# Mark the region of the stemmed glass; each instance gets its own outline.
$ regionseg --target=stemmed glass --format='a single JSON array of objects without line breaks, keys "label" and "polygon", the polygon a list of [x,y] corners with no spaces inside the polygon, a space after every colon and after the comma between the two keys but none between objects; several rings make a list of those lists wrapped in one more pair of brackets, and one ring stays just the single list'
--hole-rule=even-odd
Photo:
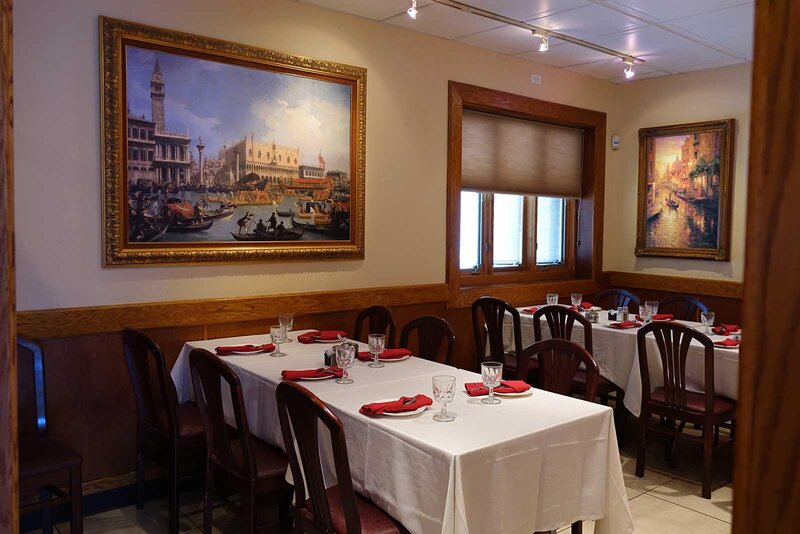
[{"label": "stemmed glass", "polygon": [[380,361],[379,356],[384,352],[385,346],[385,334],[368,334],[368,343],[369,351],[372,355],[374,359],[368,366],[375,368],[380,368],[384,367],[384,363]]},{"label": "stemmed glass", "polygon": [[276,345],[276,350],[270,356],[277,357],[282,357],[287,355],[280,351],[280,344],[286,342],[286,330],[285,326],[281,325],[271,325],[270,328],[270,332],[271,342]]},{"label": "stemmed glass", "polygon": [[294,340],[288,337],[288,332],[292,330],[293,324],[293,315],[289,314],[282,314],[278,316],[279,324],[285,327],[287,334],[285,341],[285,343],[290,343]]},{"label": "stemmed glass", "polygon": [[658,314],[659,302],[657,301],[650,300],[652,301],[645,301],[644,305],[649,307],[651,311],[651,316]]},{"label": "stemmed glass", "polygon": [[356,348],[351,344],[345,343],[335,347],[335,355],[337,366],[343,370],[343,376],[335,381],[340,384],[349,384],[353,383],[353,379],[349,377],[348,370],[354,362]]},{"label": "stemmed glass", "polygon": [[645,323],[650,323],[651,319],[652,309],[647,304],[639,306],[639,314]]},{"label": "stemmed glass", "polygon": [[558,294],[547,293],[546,297],[546,301],[547,305],[554,305],[558,304]]},{"label": "stemmed glass", "polygon": [[490,361],[482,363],[481,368],[482,379],[485,386],[489,389],[489,396],[480,400],[485,404],[499,404],[501,401],[494,396],[494,388],[500,385],[502,380],[503,364],[499,362]]},{"label": "stemmed glass", "polygon": [[573,307],[575,307],[576,311],[581,311],[582,309],[582,294],[580,293],[572,293],[570,297],[571,297],[571,303]]},{"label": "stemmed glass", "polygon": [[448,375],[439,375],[432,378],[433,384],[433,395],[436,401],[442,404],[442,410],[433,416],[433,420],[440,422],[449,422],[455,420],[454,416],[447,412],[446,408],[446,404],[452,401],[455,393],[455,377]]},{"label": "stemmed glass", "polygon": [[708,335],[711,333],[710,329],[713,325],[715,320],[715,312],[706,311],[701,313],[701,317],[702,323],[705,327],[705,334]]}]

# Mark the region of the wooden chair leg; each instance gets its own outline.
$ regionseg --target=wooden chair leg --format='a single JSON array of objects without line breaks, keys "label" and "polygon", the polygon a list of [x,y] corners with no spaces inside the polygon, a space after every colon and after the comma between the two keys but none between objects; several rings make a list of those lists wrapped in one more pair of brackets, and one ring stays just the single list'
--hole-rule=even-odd
[{"label": "wooden chair leg", "polygon": [[250,488],[250,489],[242,493],[241,497],[242,501],[242,515],[241,519],[242,523],[242,532],[246,534],[255,534],[256,530],[256,519],[255,496],[254,488]]},{"label": "wooden chair leg", "polygon": [[574,522],[571,526],[571,534],[582,534],[583,530],[582,529],[582,521],[576,521],[578,522]]},{"label": "wooden chair leg", "polygon": [[70,473],[70,501],[71,507],[70,534],[82,534],[83,530],[82,505],[82,482],[81,463],[71,468]]},{"label": "wooden chair leg", "polygon": [[[664,459],[666,463],[672,467],[675,467],[674,458],[673,452],[675,447],[676,439],[674,435],[667,435],[664,446]],[[671,430],[675,431],[675,425],[673,419],[667,419],[668,424]]]},{"label": "wooden chair leg", "polygon": [[144,434],[140,424],[139,426],[137,440],[137,456],[136,479],[136,507],[140,510],[144,508],[144,491],[145,473]]},{"label": "wooden chair leg", "polygon": [[211,470],[207,467],[206,471],[204,496],[203,503],[203,534],[211,534],[212,530],[214,496],[213,476]]},{"label": "wooden chair leg", "polygon": [[730,439],[735,439],[736,429],[736,423],[735,419],[730,421]]},{"label": "wooden chair leg", "polygon": [[712,471],[713,461],[713,441],[714,435],[712,429],[713,425],[706,424],[703,428],[703,467],[702,490],[702,497],[709,500],[711,497]]},{"label": "wooden chair leg", "polygon": [[714,445],[715,447],[719,446],[720,436],[720,426],[715,424],[714,429]]},{"label": "wooden chair leg", "polygon": [[[43,534],[53,534],[52,509],[53,508],[48,507],[41,509],[41,527]],[[42,502],[50,500],[52,496],[48,490],[43,488],[39,492],[39,497]]]},{"label": "wooden chair leg", "polygon": [[620,449],[624,448],[624,427],[627,416],[627,411],[624,405],[624,393],[621,389],[616,391],[614,412],[615,420],[615,424],[617,428],[617,434],[618,446]]},{"label": "wooden chair leg", "polygon": [[280,498],[279,505],[279,519],[282,531],[290,531],[292,528],[292,519],[291,512],[293,493],[293,488],[288,485],[287,486]]},{"label": "wooden chair leg", "polygon": [[179,462],[178,458],[179,454],[177,444],[172,444],[170,452],[170,469],[169,492],[168,496],[169,500],[169,526],[168,528],[169,534],[178,534],[179,530],[179,496],[178,491],[179,469]]},{"label": "wooden chair leg", "polygon": [[635,475],[640,478],[644,476],[646,449],[646,439],[648,420],[651,414],[644,412],[639,416],[639,439]]}]

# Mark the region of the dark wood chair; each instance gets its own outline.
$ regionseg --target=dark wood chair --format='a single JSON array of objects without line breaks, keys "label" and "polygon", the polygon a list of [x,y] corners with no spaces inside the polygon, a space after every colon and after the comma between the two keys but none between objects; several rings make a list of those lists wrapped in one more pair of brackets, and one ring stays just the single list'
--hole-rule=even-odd
[{"label": "dark wood chair", "polygon": [[[642,402],[639,420],[640,428],[636,469],[636,477],[644,476],[647,432],[653,430],[670,436],[665,451],[668,461],[672,462],[674,451],[673,440],[677,438],[701,442],[703,446],[703,463],[702,496],[710,499],[713,454],[719,439],[718,430],[722,423],[735,422],[737,402],[731,399],[714,394],[714,344],[708,337],[687,326],[675,323],[655,322],[642,327],[637,334],[639,362],[642,385]],[[704,382],[706,391],[702,394],[686,390],[686,365],[691,341],[699,342],[704,348]],[[662,366],[664,385],[655,389],[651,388],[648,358],[647,336],[650,332],[654,336]],[[702,425],[702,438],[681,433],[687,423]],[[652,415],[662,416],[668,424],[655,424],[651,419]],[[680,421],[676,428],[673,421]]]},{"label": "dark wood chair", "polygon": [[698,299],[694,297],[686,295],[679,295],[665,299],[659,303],[659,313],[671,313],[679,320],[700,321],[700,314],[708,311],[708,307]]},{"label": "dark wood chair", "polygon": [[[418,350],[416,355],[422,358],[452,366],[453,351],[455,343],[455,335],[450,324],[442,318],[434,316],[423,316],[409,322],[402,328],[400,337],[399,348],[409,348],[409,339],[413,333],[417,332]],[[445,351],[442,351],[443,342],[446,342]]]},{"label": "dark wood chair", "polygon": [[178,404],[175,386],[169,374],[163,353],[160,348],[149,336],[138,330],[128,328],[123,333],[124,354],[137,402],[138,414],[136,486],[138,510],[143,508],[145,497],[144,493],[146,448],[149,439],[167,445],[169,480],[169,534],[177,534],[179,526],[179,503],[178,488],[180,473],[180,455],[190,450],[201,451],[205,444],[202,423],[196,403]]},{"label": "dark wood chair", "polygon": [[586,382],[584,398],[592,403],[597,395],[597,388],[599,376],[599,368],[595,360],[586,349],[575,343],[567,340],[555,338],[536,342],[522,350],[518,357],[516,378],[522,380],[528,380],[529,367],[533,356],[538,362],[539,388],[563,395],[571,395],[576,375],[580,369],[582,363],[585,367]]},{"label": "dark wood chair", "polygon": [[[70,502],[70,532],[83,533],[82,502],[82,457],[70,447],[48,437],[44,365],[42,347],[37,343],[19,336],[17,343],[20,377],[25,383],[19,387],[19,393],[32,393],[33,399],[20,399],[21,415],[18,422],[19,476],[20,488],[36,482],[38,498],[34,497],[30,500],[20,495],[20,515],[41,510],[43,532],[49,534],[53,533],[52,508],[63,503]],[[66,491],[59,486],[65,474],[69,475],[69,483]],[[23,369],[30,371],[30,384],[22,374]],[[29,354],[30,358],[23,362],[25,354]]]},{"label": "dark wood chair", "polygon": [[[471,314],[476,347],[478,364],[484,361],[496,361],[504,364],[504,376],[511,377],[516,375],[517,363],[517,357],[523,349],[522,342],[520,314],[518,310],[503,300],[488,296],[484,296],[475,300],[471,307]],[[506,351],[504,347],[504,323],[507,313],[510,317],[512,322],[513,336],[513,350]],[[531,368],[531,372],[535,372],[537,363],[533,362]],[[485,354],[488,342],[489,354]]]},{"label": "dark wood chair", "polygon": [[609,289],[596,294],[593,299],[594,304],[605,309],[615,309],[622,306],[628,306],[630,312],[635,314],[639,312],[640,300],[636,295],[624,289]]},{"label": "dark wood chair", "polygon": [[[386,348],[394,347],[396,332],[396,323],[390,309],[384,306],[376,305],[367,308],[358,313],[355,323],[353,339],[362,342],[367,342],[368,338],[368,334],[386,334]],[[363,327],[365,320],[367,323],[367,332],[363,333]]]},{"label": "dark wood chair", "polygon": [[[284,381],[278,385],[276,392],[279,418],[285,447],[288,452],[290,468],[295,485],[295,532],[317,534],[381,534],[406,533],[407,529],[372,502],[354,491],[351,475],[344,429],[342,423],[319,398],[305,388],[295,383]],[[323,477],[318,436],[323,424],[330,434],[337,484],[326,489]],[[304,488],[308,488],[308,499]]]},{"label": "dark wood chair", "polygon": [[[203,513],[203,530],[205,534],[211,534],[214,497],[220,489],[233,490],[241,495],[242,532],[255,533],[256,527],[257,497],[271,499],[278,502],[281,526],[284,530],[290,528],[290,512],[292,489],[285,479],[288,463],[287,457],[283,452],[250,434],[249,427],[240,380],[233,370],[218,357],[204,349],[194,349],[189,356],[190,371],[205,434],[207,456]],[[235,422],[235,428],[227,425],[223,408],[223,384],[226,384]]]}]

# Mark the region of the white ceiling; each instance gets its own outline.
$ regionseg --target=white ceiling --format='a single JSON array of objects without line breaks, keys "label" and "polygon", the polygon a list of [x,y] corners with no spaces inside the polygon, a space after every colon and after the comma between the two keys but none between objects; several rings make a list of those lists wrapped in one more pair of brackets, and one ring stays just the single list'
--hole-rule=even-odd
[{"label": "white ceiling", "polygon": [[[746,0],[459,0],[466,4],[601,45],[643,59],[645,64],[636,66],[636,79],[707,69],[746,62],[752,60],[754,2]],[[406,14],[411,0],[296,0],[461,42],[486,49],[616,82],[624,81],[621,61],[596,51],[551,38],[550,49],[546,54],[538,52],[539,41],[526,30],[467,13],[427,0],[418,0],[419,13],[415,21]]]}]

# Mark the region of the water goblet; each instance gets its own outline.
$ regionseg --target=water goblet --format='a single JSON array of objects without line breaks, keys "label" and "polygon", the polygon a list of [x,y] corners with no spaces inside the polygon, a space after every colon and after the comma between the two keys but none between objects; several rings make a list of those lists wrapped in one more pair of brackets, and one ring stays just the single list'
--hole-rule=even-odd
[{"label": "water goblet", "polygon": [[494,388],[500,385],[502,380],[503,364],[499,362],[489,361],[481,364],[481,374],[484,385],[489,389],[489,396],[480,400],[485,404],[499,404],[501,401],[494,396]]},{"label": "water goblet", "polygon": [[546,296],[546,301],[547,305],[554,305],[558,304],[558,294],[548,293]]},{"label": "water goblet", "polygon": [[705,327],[705,334],[708,335],[711,333],[710,329],[713,325],[715,320],[715,312],[706,311],[701,313],[701,317],[702,323]]},{"label": "water goblet", "polygon": [[290,343],[294,340],[288,337],[288,332],[292,330],[293,324],[293,314],[280,314],[278,316],[279,324],[285,326],[287,334],[286,338],[284,342],[286,343]]},{"label": "water goblet", "polygon": [[571,304],[575,307],[576,311],[582,311],[582,294],[580,293],[572,293],[570,296],[571,300]]},{"label": "water goblet", "polygon": [[659,302],[657,301],[652,300],[650,301],[645,301],[644,305],[649,306],[649,307],[651,311],[651,316],[654,315],[658,314]]},{"label": "water goblet", "polygon": [[281,325],[271,325],[270,328],[270,332],[271,342],[276,345],[276,350],[270,354],[274,357],[282,357],[287,355],[280,351],[280,344],[286,341],[286,330],[285,326]]},{"label": "water goblet", "polygon": [[623,322],[629,320],[629,311],[627,306],[621,306],[617,308],[617,321]]},{"label": "water goblet", "polygon": [[385,334],[368,334],[368,342],[369,352],[373,355],[373,360],[369,365],[370,367],[377,368],[382,368],[384,365],[379,358],[384,351],[385,347]]},{"label": "water goblet", "polygon": [[335,347],[335,355],[337,366],[343,370],[343,375],[335,381],[336,383],[343,384],[349,384],[353,383],[353,379],[349,377],[348,370],[354,362],[356,349],[352,344],[345,343]]},{"label": "water goblet", "polygon": [[645,323],[650,323],[651,319],[652,309],[646,305],[639,305],[639,315]]},{"label": "water goblet", "polygon": [[437,375],[432,378],[433,384],[433,395],[435,400],[442,404],[441,411],[433,416],[433,420],[440,422],[449,422],[455,420],[454,416],[447,412],[446,405],[453,400],[455,392],[455,377],[448,375]]}]

